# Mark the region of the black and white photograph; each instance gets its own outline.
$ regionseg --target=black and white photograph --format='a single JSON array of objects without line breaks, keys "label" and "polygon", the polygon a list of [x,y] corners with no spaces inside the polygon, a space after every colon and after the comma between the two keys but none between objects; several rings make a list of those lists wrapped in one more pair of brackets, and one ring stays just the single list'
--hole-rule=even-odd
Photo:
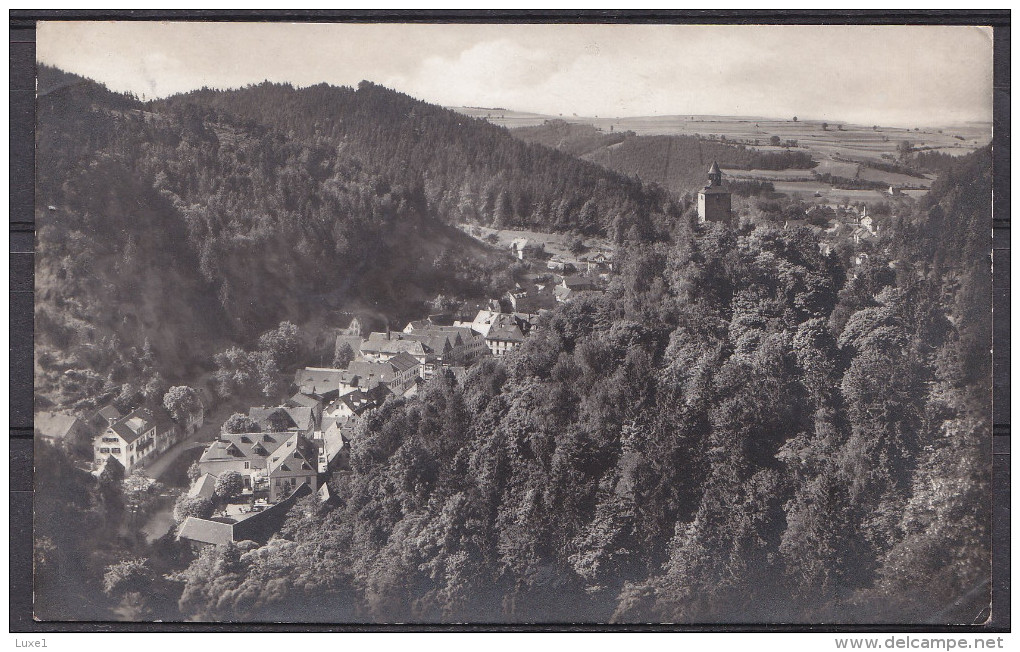
[{"label": "black and white photograph", "polygon": [[983,625],[992,619],[992,376],[993,26],[967,25],[153,21],[53,20],[36,25],[35,153],[33,615],[41,623],[282,623],[388,625]]}]

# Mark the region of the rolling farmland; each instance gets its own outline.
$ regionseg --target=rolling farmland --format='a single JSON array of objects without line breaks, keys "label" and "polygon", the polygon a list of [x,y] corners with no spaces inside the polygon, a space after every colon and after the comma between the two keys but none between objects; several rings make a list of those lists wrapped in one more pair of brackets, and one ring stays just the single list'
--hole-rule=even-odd
[{"label": "rolling farmland", "polygon": [[[897,162],[900,143],[908,140],[916,151],[934,151],[960,157],[988,144],[991,137],[991,124],[980,123],[921,128],[872,126],[810,120],[779,120],[768,118],[717,116],[657,116],[614,118],[604,117],[554,116],[506,110],[457,107],[456,111],[512,129],[539,126],[551,120],[561,120],[572,125],[594,127],[597,133],[617,136],[608,144],[598,148],[592,142],[551,144],[579,156],[610,168],[627,167],[624,151],[635,146],[632,142],[616,142],[620,135],[629,132],[637,136],[694,136],[705,142],[724,143],[764,152],[785,150],[785,145],[796,143],[790,151],[808,152],[818,165],[812,169],[763,170],[743,169],[726,164],[721,157],[720,164],[727,176],[733,179],[770,181],[777,191],[811,202],[828,203],[835,201],[877,201],[888,197],[888,186],[896,187],[905,196],[920,197],[929,188],[934,175],[920,177],[880,168]],[[619,170],[635,174],[643,180],[663,183],[662,179],[653,178],[652,170],[659,177],[668,164],[657,165],[646,156],[643,170]],[[664,183],[676,193],[686,192],[703,182],[701,176]],[[826,175],[877,187],[853,188],[819,178]],[[784,146],[770,144],[777,137]]]}]

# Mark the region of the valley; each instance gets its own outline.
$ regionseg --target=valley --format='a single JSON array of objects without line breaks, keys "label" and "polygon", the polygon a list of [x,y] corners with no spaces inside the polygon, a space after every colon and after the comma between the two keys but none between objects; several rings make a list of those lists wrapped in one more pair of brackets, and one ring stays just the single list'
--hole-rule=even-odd
[{"label": "valley", "polygon": [[[885,622],[972,621],[988,604],[978,590],[989,569],[989,409],[991,151],[976,132],[911,132],[806,122],[702,117],[575,122],[506,112],[467,116],[366,81],[354,87],[263,82],[232,90],[201,88],[146,102],[54,68],[40,66],[36,286],[36,398],[42,423],[71,425],[58,433],[37,431],[35,508],[36,612],[44,619],[331,623],[526,623]],[[711,211],[694,200],[715,161]]]}]

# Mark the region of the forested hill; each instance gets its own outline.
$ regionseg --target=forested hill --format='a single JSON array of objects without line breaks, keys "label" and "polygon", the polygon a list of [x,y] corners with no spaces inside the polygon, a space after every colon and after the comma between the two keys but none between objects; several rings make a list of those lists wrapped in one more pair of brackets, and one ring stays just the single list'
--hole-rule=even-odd
[{"label": "forested hill", "polygon": [[462,383],[438,375],[413,397],[391,401],[372,413],[351,444],[351,471],[334,478],[330,489],[344,500],[335,507],[308,502],[267,545],[244,542],[206,551],[176,578],[183,586],[178,605],[184,617],[215,621],[271,619],[336,622],[861,622],[967,624],[987,619],[989,602],[990,444],[989,266],[990,154],[984,149],[948,169],[921,210],[894,222],[860,265],[850,256],[822,255],[812,231],[761,226],[737,232],[713,224],[680,226],[670,243],[628,244],[619,251],[619,273],[607,290],[560,305],[515,354],[474,365]]},{"label": "forested hill", "polygon": [[646,188],[633,179],[544,146],[525,143],[512,137],[507,130],[365,81],[356,89],[323,84],[301,89],[269,82],[239,90],[219,91],[205,89],[173,97],[152,105],[182,111],[225,112],[298,139],[305,139],[353,156],[404,185],[422,184],[430,209],[447,221],[468,220],[501,227],[528,227],[544,230],[572,230],[587,234],[604,233],[615,239],[626,236],[634,226],[642,236],[661,229],[679,211],[663,191]]},{"label": "forested hill", "polygon": [[399,164],[385,170],[368,165],[330,139],[283,131],[186,101],[148,105],[84,79],[42,65],[38,77],[36,332],[37,396],[64,404],[102,394],[111,384],[155,382],[154,370],[186,377],[192,367],[228,345],[249,343],[256,334],[285,319],[299,322],[334,309],[362,309],[398,321],[421,313],[423,302],[441,293],[464,297],[496,296],[510,285],[508,267],[481,246],[437,218],[437,208],[427,196],[422,181],[430,171],[411,178]]},{"label": "forested hill", "polygon": [[697,190],[705,183],[707,170],[714,160],[725,167],[752,169],[806,169],[814,166],[809,153],[788,151],[762,152],[741,146],[684,135],[639,136],[629,131],[607,133],[587,124],[568,123],[562,120],[551,120],[542,125],[512,129],[513,136],[523,141],[553,147],[646,183],[654,183],[680,196]]}]

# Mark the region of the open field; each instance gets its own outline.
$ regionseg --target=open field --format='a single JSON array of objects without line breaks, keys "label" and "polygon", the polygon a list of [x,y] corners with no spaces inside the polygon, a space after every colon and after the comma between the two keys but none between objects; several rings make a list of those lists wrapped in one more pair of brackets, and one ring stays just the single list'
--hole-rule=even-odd
[{"label": "open field", "polygon": [[[846,197],[856,201],[873,202],[887,200],[890,195],[879,190],[840,190],[818,180],[816,174],[875,182],[900,188],[905,195],[915,197],[923,195],[935,176],[918,177],[868,167],[881,163],[890,164],[898,160],[898,146],[903,141],[909,141],[915,149],[940,151],[953,155],[965,155],[987,144],[991,136],[991,125],[978,123],[914,129],[804,120],[722,116],[659,116],[616,118],[568,116],[545,116],[540,114],[491,109],[456,108],[455,110],[510,128],[540,125],[547,120],[563,120],[569,123],[593,125],[604,134],[632,131],[639,136],[678,135],[696,136],[743,146],[765,152],[785,149],[768,144],[776,136],[784,143],[797,141],[793,151],[807,151],[819,165],[810,170],[747,170],[722,167],[728,178],[735,179],[771,181],[777,191],[808,201],[828,203]],[[610,152],[620,143],[607,146]]]},{"label": "open field", "polygon": [[773,135],[784,141],[797,140],[799,147],[821,154],[823,159],[835,155],[856,160],[880,159],[882,154],[895,154],[898,142],[909,139],[916,147],[963,155],[987,144],[991,137],[991,124],[976,123],[912,129],[908,128],[831,122],[823,129],[823,121],[764,118],[737,116],[654,116],[613,118],[609,117],[557,116],[505,110],[449,107],[463,114],[486,119],[493,123],[509,128],[540,125],[546,120],[561,119],[568,122],[593,125],[605,131],[632,131],[639,135],[674,135],[725,136],[727,140],[752,145],[757,140],[761,150],[775,149],[767,145]]}]

